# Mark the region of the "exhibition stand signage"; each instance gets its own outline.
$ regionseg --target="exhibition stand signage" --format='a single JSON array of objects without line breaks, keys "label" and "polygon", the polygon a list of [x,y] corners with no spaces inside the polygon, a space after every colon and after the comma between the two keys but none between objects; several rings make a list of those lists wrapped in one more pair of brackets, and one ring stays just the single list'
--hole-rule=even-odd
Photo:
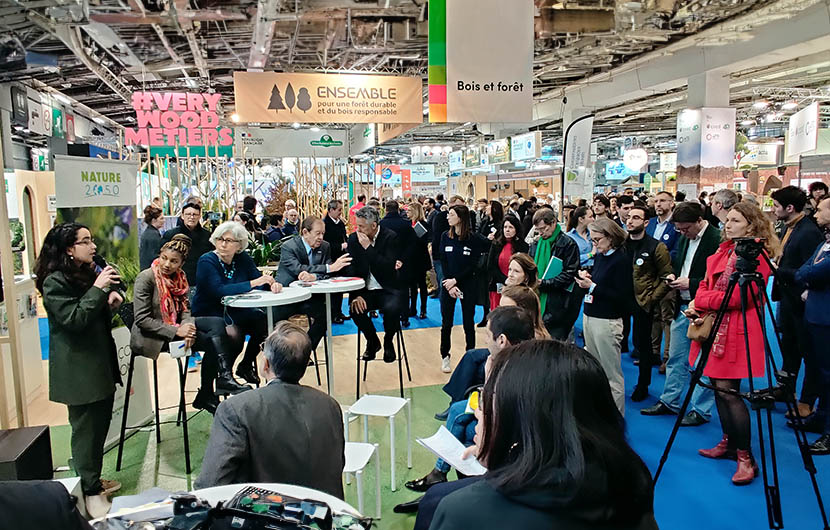
[{"label": "exhibition stand signage", "polygon": [[[136,211],[136,176],[139,168],[137,162],[55,155],[55,199],[57,210],[57,222],[77,222],[89,227],[97,247],[96,252],[117,268],[127,286],[127,302],[131,301],[132,284],[135,278],[129,277],[129,271],[138,271],[138,231]],[[132,389],[116,386],[112,418],[107,438],[107,446],[117,443],[123,410],[125,391],[132,391],[128,425],[140,425],[150,420],[152,416],[147,364],[140,361],[135,363]],[[112,330],[118,355],[118,364],[125,385],[130,361],[130,331],[123,325]]]},{"label": "exhibition stand signage", "polygon": [[794,114],[790,117],[788,129],[786,153],[787,153],[787,158],[816,150],[818,139],[819,115],[819,102],[815,102],[804,109]]},{"label": "exhibition stand signage", "polygon": [[422,101],[422,83],[421,78],[377,75],[288,73],[266,72],[244,72],[236,71],[234,75],[235,108],[241,122],[280,123],[417,123],[423,120]]},{"label": "exhibition stand signage", "polygon": [[685,109],[678,113],[677,126],[677,165],[687,168],[699,166],[707,168],[726,167],[733,167],[735,155],[735,132],[734,128],[736,112],[735,108],[711,108],[707,107],[698,109]]},{"label": "exhibition stand signage", "polygon": [[342,129],[322,129],[315,131],[308,129],[273,129],[237,127],[233,132],[238,153],[246,157],[265,158],[294,157],[318,157],[343,158],[349,156],[349,131]]},{"label": "exhibition stand signage", "polygon": [[541,135],[541,131],[535,131],[525,134],[511,137],[511,148],[510,153],[512,161],[517,161],[541,158],[541,146],[542,142]]},{"label": "exhibition stand signage", "polygon": [[124,137],[126,145],[137,145],[153,147],[165,147],[188,146],[198,147],[213,146],[229,146],[233,144],[232,130],[221,126],[218,112],[221,95],[216,93],[153,92],[134,92],[131,101],[136,114],[137,128],[125,128]]},{"label": "exhibition stand signage", "polygon": [[532,122],[533,92],[532,66],[534,53],[534,2],[530,0],[512,0],[506,10],[504,0],[430,0],[429,5],[429,122]]},{"label": "exhibition stand signage", "polygon": [[568,126],[564,141],[565,147],[563,162],[564,186],[564,195],[572,197],[591,197],[593,189],[592,171],[589,170],[590,160],[590,150],[593,120],[593,116],[578,118]]}]

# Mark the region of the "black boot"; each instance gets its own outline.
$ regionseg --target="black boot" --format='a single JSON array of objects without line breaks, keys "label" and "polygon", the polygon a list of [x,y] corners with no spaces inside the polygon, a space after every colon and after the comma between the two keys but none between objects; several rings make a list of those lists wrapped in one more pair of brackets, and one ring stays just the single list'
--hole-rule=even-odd
[{"label": "black boot", "polygon": [[229,354],[225,348],[221,339],[217,337],[212,339],[216,353],[217,373],[215,386],[217,395],[236,394],[251,389],[248,385],[239,384],[234,378],[232,372],[233,354]]},{"label": "black boot", "polygon": [[219,400],[213,392],[209,389],[202,390],[200,387],[192,404],[193,408],[201,410],[205,410],[211,414],[215,414],[217,408],[219,404]]}]

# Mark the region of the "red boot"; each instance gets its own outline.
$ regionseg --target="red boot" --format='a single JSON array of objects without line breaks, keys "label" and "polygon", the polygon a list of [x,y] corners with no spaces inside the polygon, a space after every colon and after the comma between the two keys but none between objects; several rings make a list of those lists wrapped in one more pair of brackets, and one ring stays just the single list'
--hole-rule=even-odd
[{"label": "red boot", "polygon": [[759,471],[750,452],[745,450],[737,450],[737,469],[732,478],[733,485],[749,485],[754,479]]},{"label": "red boot", "polygon": [[714,459],[727,459],[736,460],[736,452],[728,447],[728,436],[724,434],[722,440],[714,447],[710,449],[701,449],[698,451],[701,456]]}]

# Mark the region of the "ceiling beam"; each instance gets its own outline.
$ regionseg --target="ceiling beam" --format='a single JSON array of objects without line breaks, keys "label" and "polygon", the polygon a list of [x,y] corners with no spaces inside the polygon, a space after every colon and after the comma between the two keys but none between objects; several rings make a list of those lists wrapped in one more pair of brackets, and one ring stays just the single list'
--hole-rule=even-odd
[{"label": "ceiling beam", "polygon": [[189,10],[189,0],[176,0],[170,5],[175,16],[174,20],[179,32],[186,37],[187,41],[192,53],[194,64],[202,77],[208,79],[209,75],[207,64],[195,35],[195,31],[192,20],[185,16]]},{"label": "ceiling beam", "polygon": [[281,0],[258,0],[256,18],[253,32],[248,64],[248,71],[261,71],[268,66],[269,59],[276,21],[273,15],[279,12],[281,4]]},{"label": "ceiling beam", "polygon": [[82,27],[87,34],[106,51],[125,66],[135,79],[140,82],[147,81],[155,81],[161,79],[151,73],[147,73],[147,69],[144,64],[133,52],[130,48],[113,30],[110,26],[97,22],[91,22]]}]

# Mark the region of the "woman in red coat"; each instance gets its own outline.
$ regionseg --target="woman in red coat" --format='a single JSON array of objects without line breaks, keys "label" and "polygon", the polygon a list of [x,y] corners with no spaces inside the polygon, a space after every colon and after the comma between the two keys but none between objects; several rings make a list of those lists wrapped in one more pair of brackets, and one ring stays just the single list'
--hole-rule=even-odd
[{"label": "woman in red coat", "polygon": [[[773,256],[777,253],[779,244],[771,223],[756,205],[742,201],[730,209],[725,226],[726,241],[720,245],[718,251],[707,259],[706,275],[686,313],[692,320],[721,308],[729,278],[734,272],[737,258],[734,239],[745,237],[764,238],[766,254]],[[704,372],[716,389],[739,391],[742,379],[749,377],[743,316],[741,310],[740,289],[736,287],[728,302],[726,314],[715,338]],[[698,453],[708,458],[737,460],[738,464],[731,481],[737,485],[750,484],[757,474],[757,467],[751,454],[751,425],[749,411],[741,396],[716,391],[715,398],[723,432],[723,439],[712,449],[701,449]],[[750,294],[746,314],[746,332],[749,343],[752,377],[762,377],[765,372],[765,350],[762,329]],[[759,256],[757,269],[766,282],[771,272],[766,260]],[[690,363],[694,365],[702,344],[693,341],[690,352]],[[762,300],[760,292],[755,294],[755,300]]]}]

